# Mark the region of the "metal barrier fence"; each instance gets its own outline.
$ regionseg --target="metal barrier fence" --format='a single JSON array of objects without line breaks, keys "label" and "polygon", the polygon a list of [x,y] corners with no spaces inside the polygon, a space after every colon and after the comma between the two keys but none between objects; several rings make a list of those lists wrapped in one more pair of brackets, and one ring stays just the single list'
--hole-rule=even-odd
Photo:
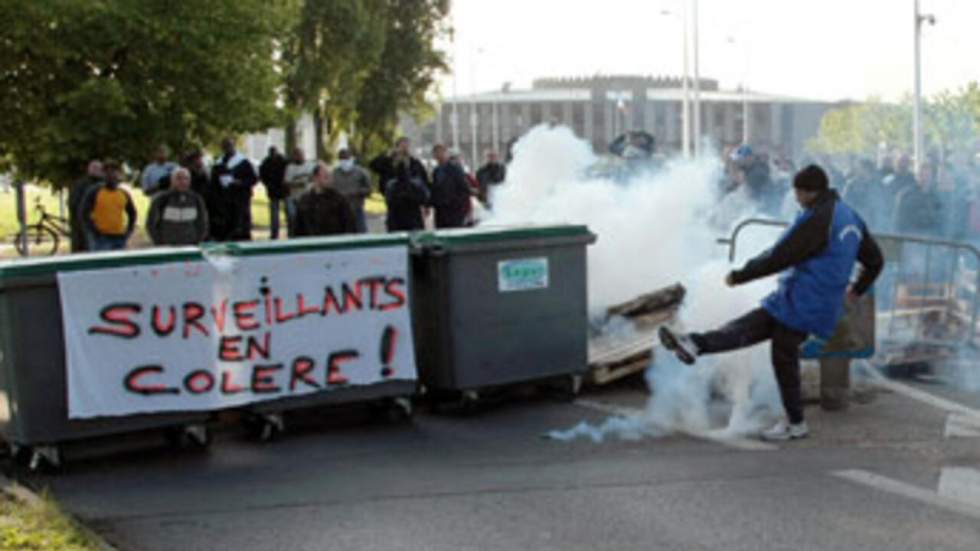
[{"label": "metal barrier fence", "polygon": [[[894,365],[935,362],[953,358],[967,345],[975,345],[978,331],[977,323],[980,310],[980,250],[968,243],[896,234],[875,234],[885,259],[885,266],[875,285],[877,304],[876,320],[877,348],[875,363],[879,365]],[[787,222],[768,219],[747,219],[737,225],[729,238],[718,239],[719,243],[729,245],[729,262],[735,262],[738,237],[749,226],[786,227]]]}]

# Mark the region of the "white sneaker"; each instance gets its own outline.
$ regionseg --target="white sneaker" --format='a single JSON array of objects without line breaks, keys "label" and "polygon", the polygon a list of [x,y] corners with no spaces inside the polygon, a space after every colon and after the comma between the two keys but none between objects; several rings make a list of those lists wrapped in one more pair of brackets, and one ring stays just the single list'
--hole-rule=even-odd
[{"label": "white sneaker", "polygon": [[698,348],[688,335],[680,335],[675,333],[665,326],[661,326],[658,332],[659,338],[663,346],[668,350],[674,353],[680,361],[688,365],[694,364],[699,353]]},{"label": "white sneaker", "polygon": [[772,427],[762,432],[760,436],[763,440],[772,441],[785,441],[806,438],[809,433],[809,429],[807,423],[803,421],[797,424],[791,424],[784,420],[781,420]]}]

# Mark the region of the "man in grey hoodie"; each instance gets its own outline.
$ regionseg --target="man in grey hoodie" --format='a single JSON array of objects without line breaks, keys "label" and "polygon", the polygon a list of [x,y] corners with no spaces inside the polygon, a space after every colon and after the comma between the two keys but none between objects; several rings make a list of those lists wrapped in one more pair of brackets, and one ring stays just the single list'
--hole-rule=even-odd
[{"label": "man in grey hoodie", "polygon": [[348,201],[354,214],[358,233],[367,233],[364,205],[365,199],[372,193],[371,178],[363,168],[357,166],[353,157],[348,149],[341,149],[338,154],[339,162],[332,175],[332,187],[342,194]]},{"label": "man in grey hoodie", "polygon": [[203,198],[190,189],[191,179],[189,171],[184,168],[178,168],[171,175],[171,183],[169,189],[156,195],[151,203],[147,218],[146,229],[155,245],[196,245],[207,237],[209,225],[207,209]]}]

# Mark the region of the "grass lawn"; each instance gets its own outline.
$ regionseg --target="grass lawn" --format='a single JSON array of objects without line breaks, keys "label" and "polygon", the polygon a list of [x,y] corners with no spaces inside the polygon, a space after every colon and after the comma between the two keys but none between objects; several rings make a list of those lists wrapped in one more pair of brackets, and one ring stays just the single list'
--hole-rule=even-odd
[{"label": "grass lawn", "polygon": [[0,551],[28,550],[49,551],[98,551],[101,547],[98,541],[62,514],[55,502],[46,497],[36,501],[21,501],[5,493],[0,493]]},{"label": "grass lawn", "polygon": [[[16,194],[12,191],[8,193],[0,193],[0,242],[10,243],[19,228],[16,213]],[[28,220],[30,224],[39,218],[34,208],[37,202],[43,205],[47,212],[56,215],[60,213],[58,193],[51,193],[49,188],[27,186],[27,194]],[[269,227],[269,202],[263,186],[255,186],[252,204],[253,226],[260,229]],[[139,213],[137,242],[145,242],[146,238],[142,231],[145,214],[150,201],[141,191],[130,191]],[[384,197],[376,193],[366,201],[365,209],[369,215],[381,215],[385,213]],[[64,199],[67,201],[67,192]]]}]

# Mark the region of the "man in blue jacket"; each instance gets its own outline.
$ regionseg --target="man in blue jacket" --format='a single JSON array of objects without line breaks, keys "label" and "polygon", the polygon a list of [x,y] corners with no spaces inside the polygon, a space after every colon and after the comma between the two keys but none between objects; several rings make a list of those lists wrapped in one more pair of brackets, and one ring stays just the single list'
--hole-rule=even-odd
[{"label": "man in blue jacket", "polygon": [[[795,175],[793,185],[797,200],[803,209],[794,222],[773,247],[726,276],[726,284],[733,287],[783,271],[777,290],[764,299],[760,307],[716,330],[704,333],[677,334],[664,326],[659,333],[661,343],[684,363],[693,364],[699,355],[722,353],[751,346],[771,339],[771,358],[787,418],[761,434],[766,440],[786,440],[806,437],[809,431],[804,419],[801,398],[799,348],[809,335],[825,340],[830,338],[843,311],[845,298],[851,302],[869,290],[883,267],[882,253],[860,216],[840,199],[836,191],[830,189],[827,174],[819,167],[811,164]],[[855,260],[863,266],[860,274],[852,281]]]}]

